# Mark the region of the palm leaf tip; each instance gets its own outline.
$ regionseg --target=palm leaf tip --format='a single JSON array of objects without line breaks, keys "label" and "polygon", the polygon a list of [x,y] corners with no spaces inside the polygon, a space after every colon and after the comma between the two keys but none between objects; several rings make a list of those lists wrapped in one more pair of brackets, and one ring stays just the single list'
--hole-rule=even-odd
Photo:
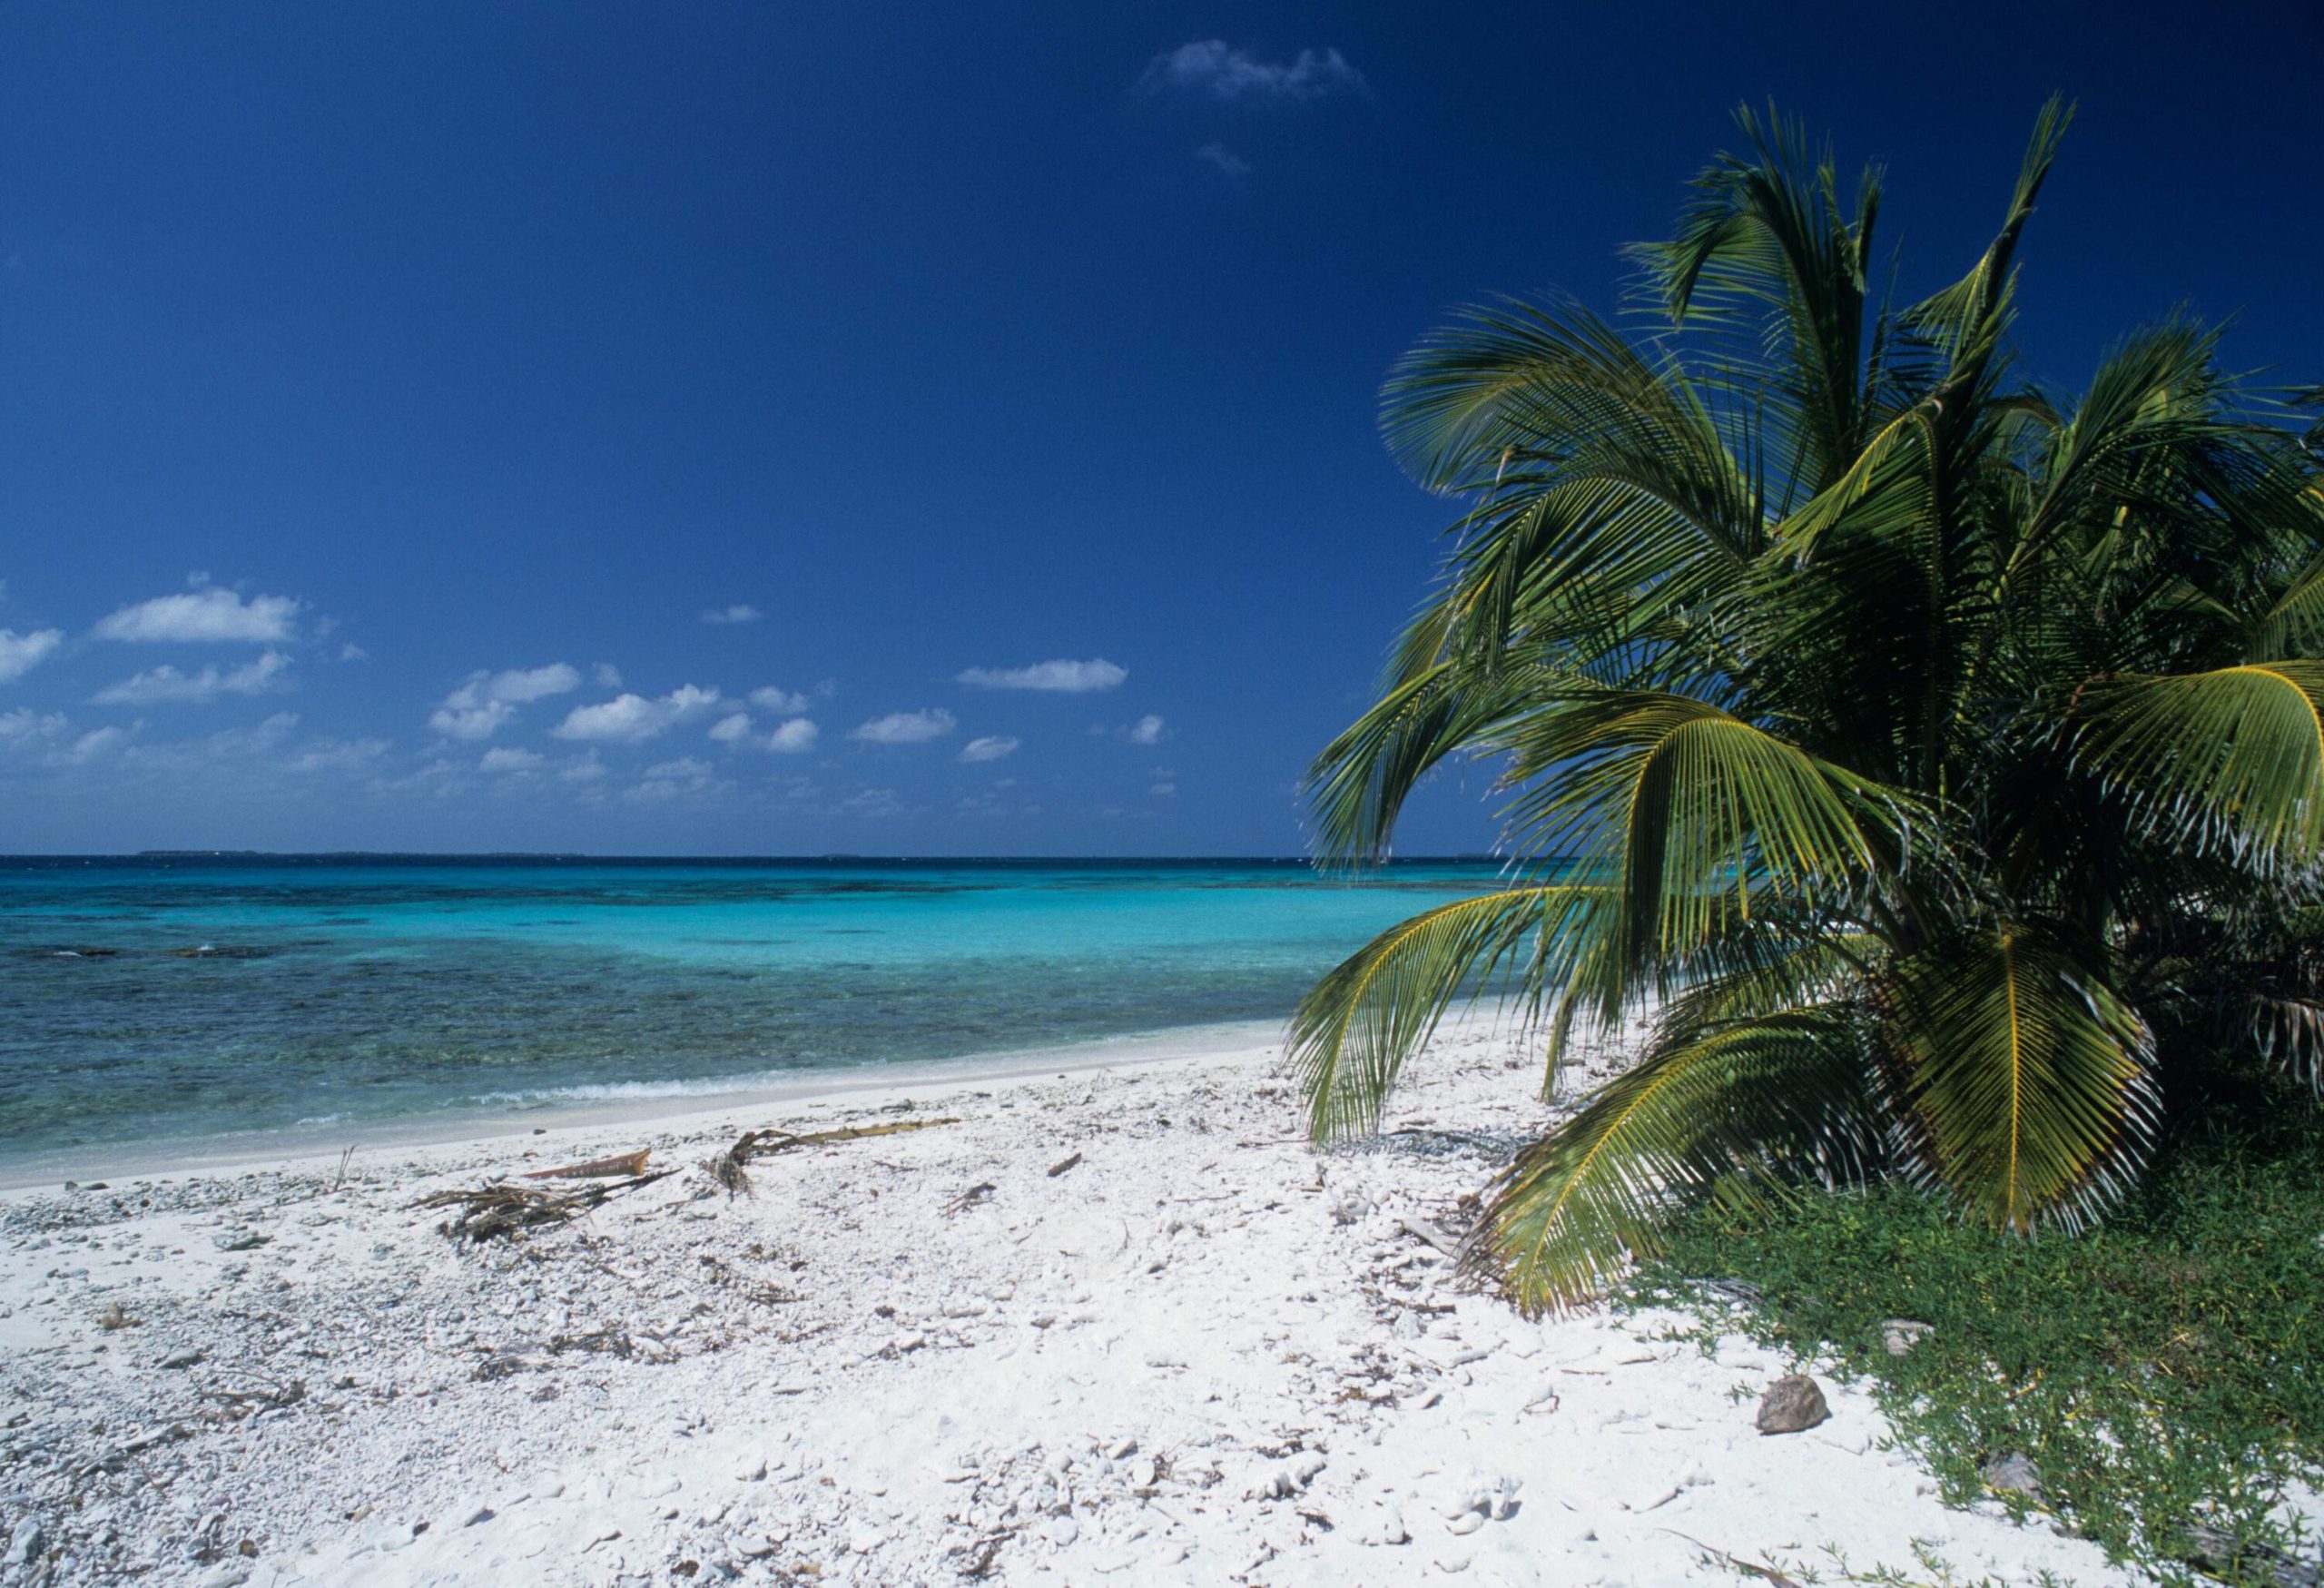
[{"label": "palm leaf tip", "polygon": [[1538,934],[1576,906],[1589,891],[1561,884],[1497,890],[1433,908],[1382,933],[1331,972],[1303,999],[1294,1017],[1287,1050],[1301,1077],[1312,1138],[1324,1141],[1374,1129],[1405,1061],[1427,1041],[1444,1014],[1458,1001],[1492,990],[1498,979],[1514,978],[1515,990],[1524,992],[1538,953]]}]

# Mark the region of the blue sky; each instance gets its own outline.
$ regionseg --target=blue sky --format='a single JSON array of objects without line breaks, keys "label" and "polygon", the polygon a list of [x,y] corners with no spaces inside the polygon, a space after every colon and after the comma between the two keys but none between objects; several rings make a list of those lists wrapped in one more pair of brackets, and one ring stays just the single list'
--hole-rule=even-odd
[{"label": "blue sky", "polygon": [[[2082,112],[2025,250],[2025,350],[2039,375],[2073,384],[2110,338],[2178,304],[2237,321],[2230,359],[2314,379],[2324,367],[2312,102],[2324,32],[2310,6],[2070,6],[1871,7],[734,5],[12,5],[0,28],[0,851],[208,847],[892,853],[1285,853],[1303,846],[1295,781],[1308,755],[1360,707],[1391,631],[1422,593],[1449,509],[1404,482],[1377,444],[1374,397],[1385,366],[1452,305],[1557,286],[1610,309],[1620,242],[1659,233],[1739,101],[1772,97],[1888,173],[1883,226],[1912,291],[1957,271],[1992,228],[2037,103],[2063,88]],[[1475,778],[1433,789],[1410,819],[1405,853],[1480,848],[1492,837]]]}]

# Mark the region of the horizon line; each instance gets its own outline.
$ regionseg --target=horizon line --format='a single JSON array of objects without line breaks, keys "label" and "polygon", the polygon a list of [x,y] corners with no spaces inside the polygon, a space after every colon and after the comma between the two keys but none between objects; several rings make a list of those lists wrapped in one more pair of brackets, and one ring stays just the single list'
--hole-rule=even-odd
[{"label": "horizon line", "polygon": [[[1147,854],[888,854],[842,851],[803,853],[670,853],[504,850],[453,851],[341,849],[326,850],[172,849],[122,851],[66,851],[0,853],[0,865],[27,862],[201,860],[342,860],[592,861],[637,863],[864,863],[886,864],[974,863],[1263,863],[1325,865],[1312,855],[1253,853],[1160,855]],[[1486,852],[1453,852],[1445,853],[1390,856],[1369,864],[1428,863],[1502,863],[1511,857]]]}]

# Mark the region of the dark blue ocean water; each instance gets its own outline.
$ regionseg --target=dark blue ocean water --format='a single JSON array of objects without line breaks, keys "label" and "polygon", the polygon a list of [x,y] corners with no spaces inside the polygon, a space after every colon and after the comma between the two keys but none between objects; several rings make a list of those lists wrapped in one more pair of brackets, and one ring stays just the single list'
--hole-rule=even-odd
[{"label": "dark blue ocean water", "polygon": [[1199,1024],[1284,1018],[1315,975],[1406,913],[1494,883],[1491,865],[1400,864],[1363,885],[1322,878],[1299,863],[461,861],[173,858],[0,861],[0,1154],[48,1153],[82,1146],[209,1139],[317,1124],[359,1124],[596,1099],[718,1091],[835,1071],[1048,1048]]}]

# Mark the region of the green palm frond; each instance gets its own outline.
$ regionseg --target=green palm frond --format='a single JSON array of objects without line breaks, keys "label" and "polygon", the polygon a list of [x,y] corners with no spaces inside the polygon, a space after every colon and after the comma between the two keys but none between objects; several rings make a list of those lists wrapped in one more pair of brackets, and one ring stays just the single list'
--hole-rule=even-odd
[{"label": "green palm frond", "polygon": [[1753,894],[1846,896],[1904,843],[1910,801],[1853,774],[1710,703],[1664,693],[1573,689],[1510,724],[1510,781],[1531,785],[1512,804],[1511,820],[1546,852],[1582,855],[1600,863],[1620,886],[1620,930],[1630,962],[1686,957],[1751,915]]},{"label": "green palm frond", "polygon": [[2118,1197],[2151,1144],[2157,1119],[2151,1078],[2152,1034],[2137,1013],[2121,1001],[2091,965],[2035,928],[2004,923],[1905,959],[1892,969],[1883,1030],[1915,1131],[1924,1177],[1974,1212],[2002,1228],[2027,1231],[2046,1221],[2075,1226]]},{"label": "green palm frond", "polygon": [[2232,622],[2240,619],[2241,653],[2238,659],[2253,662],[2311,655],[2324,646],[2324,554],[2319,554],[2302,567],[2263,607],[2247,617],[2221,606],[2221,615]]},{"label": "green palm frond", "polygon": [[2284,661],[2242,665],[2190,676],[2105,679],[2089,686],[2078,710],[2081,758],[2160,832],[2174,841],[2246,855],[2257,863],[2304,867],[2314,863],[2324,831],[2324,662]]},{"label": "green palm frond", "polygon": [[1847,1008],[1785,1010],[1669,1036],[1598,1092],[1574,1116],[1519,1158],[1499,1183],[1474,1238],[1478,1257],[1501,1267],[1512,1297],[1530,1312],[1572,1306],[1597,1296],[1633,1260],[1660,1250],[1660,1227],[1675,1208],[1724,1182],[1759,1179],[1775,1159],[1825,1161],[1837,1179],[1858,1173],[1875,1135],[1866,1057],[1859,1021]]},{"label": "green palm frond", "polygon": [[1629,252],[1644,269],[1647,285],[1675,323],[1733,324],[1762,316],[1790,354],[1765,396],[1779,427],[1796,437],[1807,469],[1803,481],[1811,492],[1826,486],[1861,449],[1869,404],[1864,365],[1867,269],[1881,188],[1876,172],[1865,172],[1852,203],[1842,200],[1831,153],[1811,151],[1800,125],[1771,112],[1763,118],[1746,108],[1737,114],[1751,153],[1721,156],[1693,181],[1694,197],[1680,215],[1676,237],[1666,242],[1635,245]]},{"label": "green palm frond", "polygon": [[1530,663],[1511,662],[1483,678],[1456,660],[1436,660],[1393,683],[1375,705],[1323,750],[1306,776],[1322,854],[1327,861],[1360,864],[1384,858],[1396,821],[1413,789],[1450,756],[1491,751],[1511,721],[1535,708],[1543,691],[1571,685],[1571,676]]},{"label": "green palm frond", "polygon": [[1293,1021],[1288,1050],[1303,1079],[1311,1134],[1319,1141],[1374,1128],[1404,1062],[1429,1037],[1450,1006],[1489,989],[1498,972],[1514,972],[1521,992],[1537,986],[1543,962],[1577,916],[1602,904],[1602,891],[1581,885],[1549,885],[1496,891],[1437,907],[1383,933],[1328,974],[1303,999]]},{"label": "green palm frond", "polygon": [[2005,332],[2017,247],[2074,113],[2073,105],[2055,95],[2043,106],[2028,144],[2002,229],[1967,276],[1908,311],[1903,319],[1907,329],[1941,347],[1954,370],[1947,384],[1957,388],[1970,383],[1992,357]]}]

